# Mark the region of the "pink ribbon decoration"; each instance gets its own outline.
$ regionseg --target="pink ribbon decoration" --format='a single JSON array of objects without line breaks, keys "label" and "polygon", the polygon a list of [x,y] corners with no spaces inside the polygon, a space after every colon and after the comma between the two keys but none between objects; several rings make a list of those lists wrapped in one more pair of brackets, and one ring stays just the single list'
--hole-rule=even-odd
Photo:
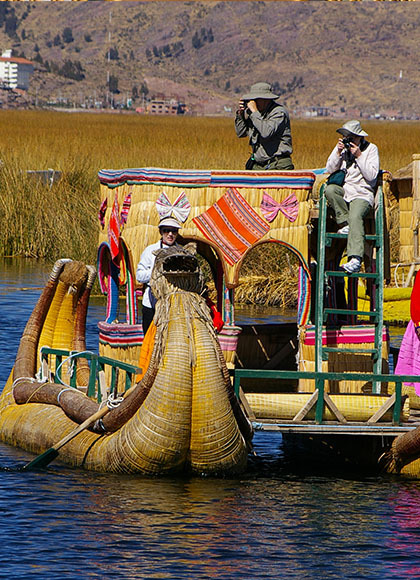
[{"label": "pink ribbon decoration", "polygon": [[111,258],[113,262],[117,264],[117,257],[119,256],[120,246],[120,224],[119,209],[118,196],[116,193],[110,217],[108,229],[108,235],[110,248]]},{"label": "pink ribbon decoration", "polygon": [[124,199],[121,211],[121,226],[124,226],[126,223],[128,218],[128,214],[130,209],[131,203],[131,193],[128,193]]},{"label": "pink ribbon decoration", "polygon": [[260,207],[262,213],[264,217],[268,222],[272,222],[277,216],[280,210],[290,222],[294,222],[297,218],[299,209],[299,203],[294,192],[291,194],[280,203],[273,199],[268,193],[264,191]]},{"label": "pink ribbon decoration", "polygon": [[104,228],[105,222],[105,217],[107,206],[107,198],[106,198],[102,201],[98,214],[98,218],[100,222],[102,229]]},{"label": "pink ribbon decoration", "polygon": [[191,209],[191,205],[184,191],[179,195],[172,205],[170,201],[166,194],[162,192],[156,202],[156,208],[161,220],[166,217],[172,217],[176,218],[179,222],[184,223],[188,218]]}]

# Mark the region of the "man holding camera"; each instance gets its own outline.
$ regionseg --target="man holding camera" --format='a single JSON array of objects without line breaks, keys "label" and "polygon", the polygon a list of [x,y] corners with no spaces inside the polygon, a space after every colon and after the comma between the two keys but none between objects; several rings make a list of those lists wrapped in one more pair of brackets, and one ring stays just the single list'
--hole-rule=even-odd
[{"label": "man holding camera", "polygon": [[252,154],[245,166],[247,170],[290,170],[295,169],[291,160],[292,148],[292,143],[289,114],[285,107],[275,102],[279,96],[273,93],[270,83],[259,82],[252,85],[250,91],[241,98],[235,119],[235,128],[237,136],[241,138],[248,136],[252,150]]},{"label": "man holding camera", "polygon": [[339,227],[338,233],[348,234],[347,247],[348,262],[342,267],[349,273],[356,273],[360,271],[364,248],[364,219],[374,205],[374,195],[380,167],[378,150],[377,146],[364,139],[369,135],[361,129],[360,121],[352,120],[347,122],[337,131],[341,136],[327,161],[326,172],[331,174],[325,189],[325,195],[328,202],[335,212],[335,218]]}]

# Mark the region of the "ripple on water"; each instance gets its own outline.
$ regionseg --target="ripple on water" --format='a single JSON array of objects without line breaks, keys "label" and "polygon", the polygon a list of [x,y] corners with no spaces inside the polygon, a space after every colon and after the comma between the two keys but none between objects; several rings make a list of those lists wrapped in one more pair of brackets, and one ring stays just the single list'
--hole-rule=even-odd
[{"label": "ripple on water", "polygon": [[[223,479],[184,477],[155,478],[107,475],[68,469],[57,462],[40,472],[22,472],[18,470],[34,456],[0,443],[0,576],[19,580],[108,579],[134,580],[147,578],[172,579],[230,579],[260,578],[296,580],[311,579],[400,579],[420,577],[418,549],[420,510],[420,483],[350,472],[324,472],[307,465],[294,465],[285,457],[280,434],[257,432],[254,439],[256,456],[251,458],[247,473],[240,477]],[[2,385],[10,371],[22,330],[39,294],[39,277],[46,276],[39,263],[15,270],[9,263],[0,272],[0,328]],[[101,308],[89,310],[88,333],[93,346],[96,341],[96,321],[101,315]],[[32,288],[22,292],[17,287]]]}]

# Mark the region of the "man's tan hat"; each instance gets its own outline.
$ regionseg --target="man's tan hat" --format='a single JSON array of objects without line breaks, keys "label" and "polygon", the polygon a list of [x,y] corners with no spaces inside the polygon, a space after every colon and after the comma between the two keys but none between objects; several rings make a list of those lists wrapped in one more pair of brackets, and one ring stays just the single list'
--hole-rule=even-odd
[{"label": "man's tan hat", "polygon": [[337,129],[337,132],[347,137],[350,133],[351,134],[364,137],[369,135],[369,134],[362,130],[361,126],[359,121],[355,120],[351,120],[344,123],[344,124],[341,128]]},{"label": "man's tan hat", "polygon": [[259,82],[252,85],[250,89],[250,92],[242,96],[242,100],[253,100],[258,98],[271,99],[276,99],[280,97],[272,92],[272,88],[270,84],[265,82]]}]

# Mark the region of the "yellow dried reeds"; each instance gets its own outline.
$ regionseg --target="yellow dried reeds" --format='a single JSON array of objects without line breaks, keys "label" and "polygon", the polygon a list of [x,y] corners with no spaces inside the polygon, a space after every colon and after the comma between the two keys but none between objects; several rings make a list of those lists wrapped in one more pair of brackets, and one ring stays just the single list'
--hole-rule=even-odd
[{"label": "yellow dried reeds", "polygon": [[[165,118],[138,115],[78,114],[0,110],[0,147],[3,164],[0,172],[1,228],[0,255],[25,255],[52,258],[66,254],[91,264],[95,257],[97,226],[98,192],[97,171],[104,168],[145,167],[242,169],[249,154],[247,141],[236,137],[231,118]],[[293,119],[292,126],[294,145],[293,159],[296,169],[309,169],[323,166],[336,141],[338,120],[309,120]],[[392,172],[408,164],[420,141],[420,128],[417,123],[365,121],[364,125],[379,148],[382,167]],[[46,170],[51,167],[62,172],[62,179],[51,188],[26,178],[26,169]],[[63,134],[67,139],[63,147]]]},{"label": "yellow dried reeds", "polygon": [[235,291],[235,299],[237,303],[250,304],[256,305],[261,304],[286,308],[292,308],[296,307],[297,301],[297,279],[290,276],[290,273],[285,272],[282,274],[270,274],[266,276],[244,276],[241,280],[240,286]]},{"label": "yellow dried reeds", "polygon": [[[263,419],[279,419],[292,420],[295,416],[304,406],[310,398],[310,394],[304,393],[296,394],[274,393],[247,393],[246,396],[249,404],[258,420]],[[347,395],[337,395],[331,395],[331,398],[334,403],[348,421],[366,421],[376,413],[387,401],[389,397],[374,395],[369,396]],[[403,405],[401,416],[401,421],[407,421],[409,416],[409,405],[407,399]],[[336,418],[327,406],[325,407],[323,419],[327,421],[336,420]],[[392,411],[388,411],[381,420],[388,421],[392,419]],[[315,410],[313,407],[306,418],[313,421],[315,417]]]}]

